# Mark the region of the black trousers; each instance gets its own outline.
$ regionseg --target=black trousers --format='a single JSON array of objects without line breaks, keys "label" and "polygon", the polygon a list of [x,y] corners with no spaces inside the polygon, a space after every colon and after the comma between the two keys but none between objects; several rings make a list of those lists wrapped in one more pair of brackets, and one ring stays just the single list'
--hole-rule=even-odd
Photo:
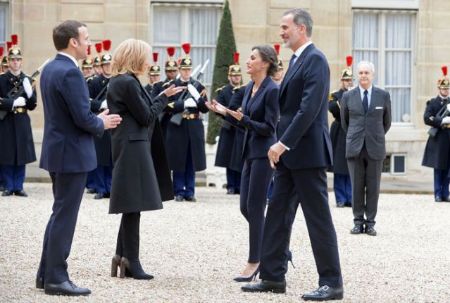
[{"label": "black trousers", "polygon": [[[375,160],[370,158],[364,145],[360,153],[357,157],[347,159],[352,188],[352,207],[355,224],[365,224],[368,226],[374,226],[377,212],[380,187],[381,174],[383,165],[383,160]],[[364,217],[366,214],[366,220]]]},{"label": "black trousers", "polygon": [[133,261],[138,260],[139,258],[140,224],[140,212],[135,213],[126,213],[122,214],[121,222],[118,234],[116,248],[116,255],[122,256],[127,258],[128,260]]},{"label": "black trousers", "polygon": [[289,246],[291,233],[296,211],[299,203],[303,211],[319,276],[319,286],[327,285],[333,287],[342,286],[342,280],[336,234],[329,207],[328,201],[326,169],[322,168],[291,170],[285,167],[281,160],[277,165],[277,169],[275,173],[273,195],[267,211],[264,233],[262,256],[260,267],[260,276],[262,280],[279,281],[285,280],[289,255]]},{"label": "black trousers", "polygon": [[242,173],[240,189],[240,209],[242,214],[249,224],[249,252],[248,263],[256,263],[260,262],[264,225],[264,213],[267,202],[267,190],[273,174],[268,158],[262,158],[260,159],[249,159],[245,160]]},{"label": "black trousers", "polygon": [[43,279],[45,283],[60,283],[69,280],[67,269],[68,266],[66,261],[70,253],[74,233],[81,201],[86,183],[87,173],[49,173],[52,180],[52,186],[54,201],[52,212],[45,231],[42,254],[37,276]]}]

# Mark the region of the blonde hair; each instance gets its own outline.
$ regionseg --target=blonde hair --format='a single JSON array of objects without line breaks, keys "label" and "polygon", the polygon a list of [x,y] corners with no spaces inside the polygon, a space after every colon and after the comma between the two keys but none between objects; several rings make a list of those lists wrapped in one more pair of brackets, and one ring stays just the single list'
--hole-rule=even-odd
[{"label": "blonde hair", "polygon": [[113,54],[112,61],[112,75],[116,76],[120,74],[131,73],[137,75],[142,74],[146,72],[147,63],[149,62],[149,57],[151,52],[151,48],[149,44],[142,40],[132,39],[128,39],[119,44]]}]

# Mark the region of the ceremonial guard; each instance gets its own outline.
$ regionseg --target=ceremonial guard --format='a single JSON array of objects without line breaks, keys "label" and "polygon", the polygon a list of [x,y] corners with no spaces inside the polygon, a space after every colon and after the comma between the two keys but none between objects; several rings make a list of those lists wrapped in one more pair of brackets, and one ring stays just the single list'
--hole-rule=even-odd
[{"label": "ceremonial guard", "polygon": [[88,51],[88,56],[82,62],[81,68],[82,70],[83,75],[85,78],[89,86],[90,79],[91,81],[92,79],[95,74],[95,72],[93,68],[93,61],[91,57],[90,58],[91,51],[91,47],[89,44]]},{"label": "ceremonial guard", "polygon": [[274,44],[274,48],[276,52],[278,61],[277,68],[277,70],[274,76],[272,76],[273,81],[279,85],[280,85],[284,77],[284,68],[282,60],[280,56],[280,49],[281,45],[277,43],[278,44]]},{"label": "ceremonial guard", "polygon": [[[215,166],[226,168],[227,186],[227,194],[239,194],[240,192],[241,170],[235,170],[231,169],[231,165],[232,155],[236,131],[236,128],[224,119],[223,118],[218,141],[215,163]],[[240,86],[242,82],[242,75],[241,68],[239,64],[239,53],[235,52],[233,56],[234,64],[229,66],[228,73],[228,77],[229,83],[215,91],[218,93],[216,99],[218,102],[226,107],[230,107],[230,102],[234,93]]]},{"label": "ceremonial guard", "polygon": [[23,185],[25,178],[25,165],[35,161],[36,157],[29,114],[27,110],[35,110],[37,103],[36,93],[31,84],[33,80],[21,71],[22,65],[22,52],[17,44],[18,40],[17,35],[12,35],[12,46],[8,51],[8,56],[9,70],[0,76],[0,136],[2,144],[2,151],[0,154],[0,163],[5,181],[5,189],[2,196],[16,195],[26,197],[27,195],[23,189]]},{"label": "ceremonial guard", "polygon": [[95,46],[97,52],[97,56],[94,58],[93,63],[94,70],[96,75],[98,75],[102,74],[101,59],[101,55],[103,48],[103,42],[98,42],[100,43],[96,43]]},{"label": "ceremonial guard", "polygon": [[[145,87],[150,96],[153,96],[153,92],[155,88],[159,84],[162,88],[162,83],[160,80],[160,75],[161,69],[159,65],[158,64],[158,54],[157,52],[153,52],[153,63],[149,68],[148,74],[149,76],[149,82]],[[159,93],[154,96],[156,97]]]},{"label": "ceremonial guard", "polygon": [[[91,174],[95,191],[96,192],[95,199],[109,198],[111,189],[112,169],[111,144],[111,136],[109,131],[105,131],[102,137],[95,137],[94,139],[97,157],[97,167]],[[98,114],[107,108],[106,93],[107,95],[107,88],[111,74],[111,61],[112,57],[109,52],[111,45],[111,40],[104,40],[102,43],[102,47],[105,52],[101,57],[100,65],[101,64],[102,73],[96,77],[90,82],[89,89],[91,101],[91,111],[96,114]]]},{"label": "ceremonial guard", "polygon": [[429,137],[426,144],[422,165],[433,168],[434,170],[434,192],[435,202],[441,202],[443,201],[450,202],[449,193],[450,141],[450,122],[449,111],[447,107],[449,104],[449,92],[450,82],[447,76],[447,66],[442,66],[443,76],[437,81],[438,96],[427,101],[424,116],[424,123],[432,128],[428,131]]},{"label": "ceremonial guard", "polygon": [[183,91],[171,97],[168,107],[172,114],[170,121],[167,126],[166,143],[166,147],[170,169],[173,170],[173,182],[174,186],[175,200],[180,202],[184,200],[194,202],[196,201],[195,194],[195,172],[205,170],[206,168],[205,139],[203,120],[200,113],[206,113],[208,109],[205,104],[206,100],[206,91],[204,86],[197,80],[191,78],[192,68],[192,62],[189,55],[190,51],[190,44],[186,43],[181,46],[186,54],[180,63],[180,77],[172,82],[177,86],[183,86],[188,88]]},{"label": "ceremonial guard", "polygon": [[345,156],[346,152],[346,134],[341,125],[340,104],[343,94],[347,91],[352,88],[353,83],[352,62],[353,61],[352,56],[347,56],[346,59],[347,67],[341,72],[340,89],[330,94],[329,99],[329,111],[332,115],[334,119],[330,128],[330,134],[333,150],[333,158],[334,190],[337,207],[351,207],[352,193],[351,182],[347,164],[347,160]]},{"label": "ceremonial guard", "polygon": [[[174,59],[175,51],[175,47],[168,47],[167,50],[168,59],[165,63],[165,73],[166,77],[163,82],[157,82],[154,86],[152,92],[152,97],[155,98],[164,90],[169,87],[171,83],[175,80],[178,74],[178,62]],[[163,135],[165,138],[167,135],[167,127],[172,115],[172,110],[167,106],[161,114],[159,118]]]}]

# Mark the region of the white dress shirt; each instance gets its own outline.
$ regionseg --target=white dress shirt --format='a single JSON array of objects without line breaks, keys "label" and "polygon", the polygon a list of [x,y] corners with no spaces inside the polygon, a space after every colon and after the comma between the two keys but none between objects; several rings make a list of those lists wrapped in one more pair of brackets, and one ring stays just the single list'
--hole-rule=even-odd
[{"label": "white dress shirt", "polygon": [[[368,107],[370,107],[372,91],[373,86],[372,85],[367,89],[368,93],[367,95],[368,99]],[[359,85],[360,94],[361,98],[361,101],[363,101],[364,95],[364,91],[367,90],[363,88]]]}]

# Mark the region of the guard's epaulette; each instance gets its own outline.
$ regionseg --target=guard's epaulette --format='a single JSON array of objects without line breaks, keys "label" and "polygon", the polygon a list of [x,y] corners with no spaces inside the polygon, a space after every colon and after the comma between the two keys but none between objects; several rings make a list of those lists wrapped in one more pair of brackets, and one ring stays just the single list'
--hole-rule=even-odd
[{"label": "guard's epaulette", "polygon": [[222,86],[218,88],[214,91],[217,93],[221,91],[222,91],[225,86]]},{"label": "guard's epaulette", "polygon": [[170,80],[168,81],[162,85],[164,88],[170,86],[172,84],[173,80]]}]

